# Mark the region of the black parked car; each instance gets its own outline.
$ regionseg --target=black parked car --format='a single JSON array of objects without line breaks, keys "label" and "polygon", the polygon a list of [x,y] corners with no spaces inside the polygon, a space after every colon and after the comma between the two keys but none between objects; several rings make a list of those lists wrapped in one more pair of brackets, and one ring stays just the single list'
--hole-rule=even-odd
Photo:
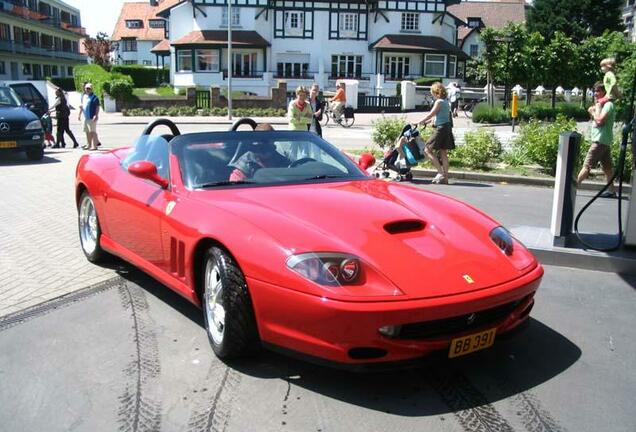
[{"label": "black parked car", "polygon": [[32,111],[27,108],[11,88],[4,86],[0,86],[0,152],[8,152],[25,151],[27,156],[31,160],[42,160],[44,153],[44,133],[41,121]]},{"label": "black parked car", "polygon": [[47,112],[49,107],[47,101],[33,84],[28,82],[19,82],[17,83],[13,82],[8,84],[15,92],[24,105],[28,107],[32,111],[40,118]]}]

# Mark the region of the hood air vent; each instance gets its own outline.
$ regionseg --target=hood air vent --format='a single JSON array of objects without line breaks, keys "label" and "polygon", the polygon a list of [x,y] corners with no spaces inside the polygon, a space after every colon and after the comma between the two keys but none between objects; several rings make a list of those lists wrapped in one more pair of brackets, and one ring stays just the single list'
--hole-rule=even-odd
[{"label": "hood air vent", "polygon": [[390,234],[396,234],[403,233],[420,231],[425,228],[425,223],[421,221],[417,220],[404,220],[402,221],[397,221],[388,223],[384,225],[384,229]]}]

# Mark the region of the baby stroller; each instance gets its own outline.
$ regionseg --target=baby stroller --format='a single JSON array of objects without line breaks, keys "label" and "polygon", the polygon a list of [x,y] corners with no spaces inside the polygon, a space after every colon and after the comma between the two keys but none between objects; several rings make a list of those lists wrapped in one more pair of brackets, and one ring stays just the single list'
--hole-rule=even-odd
[{"label": "baby stroller", "polygon": [[53,127],[53,123],[50,115],[47,111],[41,118],[42,127],[44,131],[44,141],[46,147],[53,147],[55,140],[52,133]]},{"label": "baby stroller", "polygon": [[409,124],[404,126],[397,142],[403,137],[407,138],[407,141],[403,148],[405,157],[400,159],[397,143],[384,154],[384,158],[381,163],[377,165],[372,174],[377,178],[391,179],[392,173],[395,175],[394,180],[401,181],[410,181],[414,178],[411,170],[411,166],[415,166],[419,160],[424,159],[416,140],[420,136],[420,132],[417,130],[417,126],[413,127]]}]

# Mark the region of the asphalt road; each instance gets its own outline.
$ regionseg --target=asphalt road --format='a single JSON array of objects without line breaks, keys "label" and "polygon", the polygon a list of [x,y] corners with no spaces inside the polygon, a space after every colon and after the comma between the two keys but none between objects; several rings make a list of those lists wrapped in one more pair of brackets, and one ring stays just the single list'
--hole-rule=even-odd
[{"label": "asphalt road", "polygon": [[613,274],[548,267],[528,328],[511,338],[498,340],[492,349],[451,361],[440,355],[427,359],[419,369],[360,375],[311,365],[267,352],[255,357],[226,365],[215,358],[208,344],[199,310],[144,275],[116,262],[120,276],[100,285],[0,320],[0,429],[8,431],[134,431],[151,430],[174,431],[425,431],[634,431],[633,399],[636,322],[634,315],[636,279],[625,279]]}]

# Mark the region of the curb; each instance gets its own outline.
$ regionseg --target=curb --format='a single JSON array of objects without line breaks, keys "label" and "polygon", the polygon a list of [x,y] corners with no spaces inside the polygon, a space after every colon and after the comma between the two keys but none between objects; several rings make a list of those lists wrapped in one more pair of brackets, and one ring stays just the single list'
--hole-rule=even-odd
[{"label": "curb", "polygon": [[[451,179],[460,180],[469,180],[496,183],[503,183],[525,185],[535,186],[554,187],[554,178],[529,177],[508,175],[457,171],[451,171],[449,174]],[[438,173],[434,170],[424,169],[412,169],[414,177],[425,178],[433,177]],[[578,189],[585,190],[600,190],[606,183],[589,181],[582,184]],[[623,194],[631,193],[631,186],[628,184],[623,184]]]},{"label": "curb", "polygon": [[615,256],[604,253],[580,249],[555,247],[551,249],[540,248],[536,247],[527,247],[542,264],[597,271],[636,275],[636,258],[632,257],[619,256]]}]

